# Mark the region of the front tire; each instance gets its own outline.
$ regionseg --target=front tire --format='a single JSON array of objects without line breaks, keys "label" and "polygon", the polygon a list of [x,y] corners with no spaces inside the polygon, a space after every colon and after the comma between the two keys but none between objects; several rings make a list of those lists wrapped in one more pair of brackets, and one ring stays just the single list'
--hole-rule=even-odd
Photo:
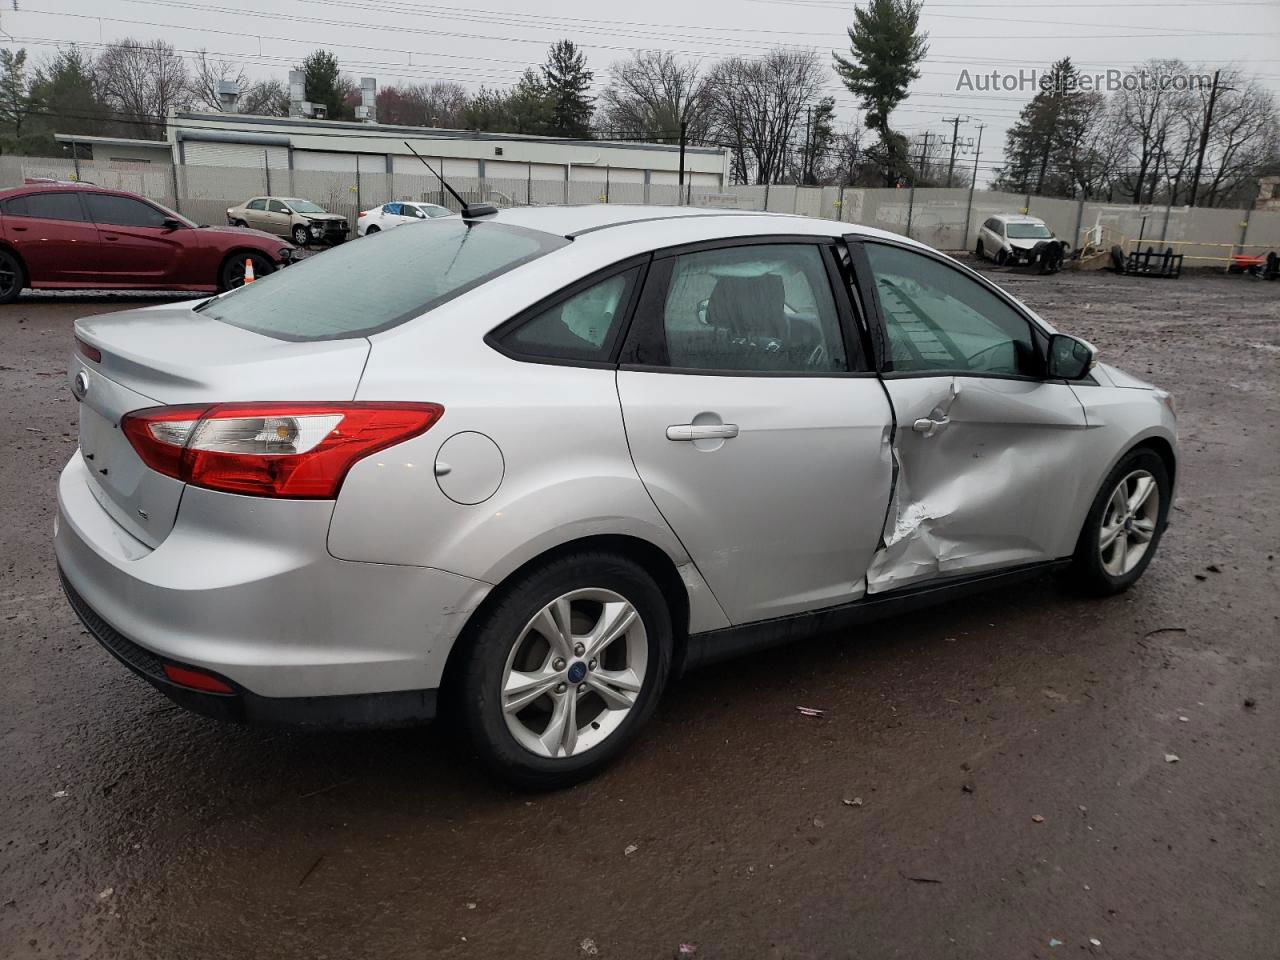
[{"label": "front tire", "polygon": [[983,242],[980,238],[976,243],[975,253],[976,257],[981,260],[985,260],[986,256]]},{"label": "front tire", "polygon": [[8,304],[17,300],[27,283],[27,278],[21,262],[15,255],[6,250],[0,250],[0,304]]},{"label": "front tire", "polygon": [[303,225],[295,225],[292,229],[291,234],[293,242],[300,247],[305,247],[309,239],[309,232],[307,227]]},{"label": "front tire", "polygon": [[1005,266],[1009,260],[1009,255],[1008,251],[1002,248],[996,253],[995,261],[998,266]]},{"label": "front tire", "polygon": [[1153,558],[1165,528],[1171,503],[1171,484],[1167,468],[1162,458],[1150,449],[1140,448],[1127,453],[1107,476],[1094,500],[1079,537],[1070,572],[1072,578],[1085,592],[1098,596],[1114,595],[1125,591],[1139,579]]},{"label": "front tire", "polygon": [[457,683],[462,719],[481,761],[497,778],[524,789],[556,789],[591,777],[622,753],[653,713],[669,676],[673,643],[672,624],[665,597],[651,576],[627,557],[607,552],[592,552],[559,557],[504,588],[499,600],[468,628]]},{"label": "front tire", "polygon": [[261,279],[275,270],[275,265],[269,258],[260,253],[233,254],[224,262],[219,275],[219,289],[221,293],[244,285],[245,269],[245,260],[252,260],[255,280]]}]

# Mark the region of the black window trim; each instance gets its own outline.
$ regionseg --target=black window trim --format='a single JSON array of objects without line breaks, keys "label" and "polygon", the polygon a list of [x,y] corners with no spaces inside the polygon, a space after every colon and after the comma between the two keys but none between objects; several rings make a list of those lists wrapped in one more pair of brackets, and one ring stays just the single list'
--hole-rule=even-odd
[{"label": "black window trim", "polygon": [[[4,215],[25,219],[32,219],[49,220],[60,223],[83,223],[89,226],[96,226],[95,222],[90,215],[83,197],[82,187],[74,189],[56,189],[40,190],[23,193],[6,199],[4,206]],[[57,218],[43,217],[26,214],[10,213],[8,207],[15,201],[48,195],[71,196],[76,197],[82,216],[82,220],[64,220]]]},{"label": "black window trim", "polygon": [[[518,362],[601,369],[617,369],[618,355],[630,327],[633,314],[646,281],[653,254],[647,253],[629,257],[593,272],[543,298],[492,329],[484,336],[484,342],[498,353]],[[614,324],[609,334],[604,360],[539,355],[523,352],[504,342],[503,338],[523,325],[590,288],[638,267],[639,271],[622,311],[620,321]]]},{"label": "black window trim", "polygon": [[[850,350],[850,337],[859,337],[855,342],[862,344],[852,313],[853,307],[847,296],[842,297],[839,289],[843,286],[832,248],[840,239],[826,234],[762,234],[712,239],[667,246],[655,250],[645,287],[635,299],[634,308],[638,309],[651,281],[661,283],[665,292],[675,258],[682,255],[745,246],[773,246],[787,244],[818,246],[834,305],[848,369],[843,371],[783,371],[733,370],[718,368],[682,367],[652,363],[641,363],[627,358],[634,351],[640,326],[635,321],[634,310],[628,321],[628,333],[619,353],[618,369],[624,371],[743,378],[807,378],[814,379],[867,378],[878,376],[871,356],[860,348],[855,357]],[[863,369],[853,369],[856,359]]]},{"label": "black window trim", "polygon": [[1065,383],[1066,381],[1042,375],[1009,374],[967,369],[949,369],[896,371],[884,369],[887,352],[887,336],[879,293],[866,251],[865,244],[877,244],[894,247],[923,256],[976,281],[1008,306],[1028,324],[1037,353],[1043,363],[1047,350],[1050,333],[1006,292],[976,271],[930,249],[890,239],[851,234],[844,237],[861,287],[872,291],[865,299],[871,302],[870,314],[875,332],[872,341],[876,350],[875,367],[882,379],[912,379],[947,376],[1039,382]]}]

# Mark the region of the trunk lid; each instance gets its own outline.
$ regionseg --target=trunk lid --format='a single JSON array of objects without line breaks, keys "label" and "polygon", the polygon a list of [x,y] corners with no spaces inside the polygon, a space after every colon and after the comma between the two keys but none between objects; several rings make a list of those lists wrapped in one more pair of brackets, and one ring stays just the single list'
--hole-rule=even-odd
[{"label": "trunk lid", "polygon": [[118,426],[124,414],[150,406],[243,401],[309,400],[353,400],[371,344],[364,338],[306,342],[285,342],[233,326],[195,312],[190,303],[158,306],[80,319],[75,326],[76,337],[101,352],[101,362],[93,362],[77,350],[70,367],[71,389],[79,401],[80,447],[88,468],[89,487],[100,504],[130,535],[154,548],[162,541],[174,525],[184,483],[146,467]]}]

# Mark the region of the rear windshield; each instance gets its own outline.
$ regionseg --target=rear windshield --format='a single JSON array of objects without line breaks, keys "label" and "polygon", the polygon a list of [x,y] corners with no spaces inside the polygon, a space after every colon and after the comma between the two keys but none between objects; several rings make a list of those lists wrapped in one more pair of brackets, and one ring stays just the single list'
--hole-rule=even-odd
[{"label": "rear windshield", "polygon": [[359,337],[383,331],[424,313],[473,288],[570,242],[566,238],[497,222],[468,222],[443,218],[411,229],[383,232],[321,252],[257,282],[206,302],[197,310],[223,322],[275,338],[294,341],[317,341]]}]

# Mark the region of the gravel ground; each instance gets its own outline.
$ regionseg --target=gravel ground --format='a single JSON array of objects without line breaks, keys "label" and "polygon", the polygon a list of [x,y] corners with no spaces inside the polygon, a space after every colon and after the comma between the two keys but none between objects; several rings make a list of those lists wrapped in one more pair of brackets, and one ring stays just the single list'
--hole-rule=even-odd
[{"label": "gravel ground", "polygon": [[[75,447],[75,410],[64,380],[73,318],[132,305],[137,297],[34,296],[0,310],[0,645],[0,957],[665,958],[691,943],[698,958],[1027,958],[1088,955],[1134,958],[1264,958],[1280,952],[1280,701],[1277,549],[1280,530],[1280,284],[1192,272],[1175,282],[1065,273],[1048,279],[998,271],[992,275],[1061,328],[1093,340],[1105,359],[1176,391],[1183,447],[1179,501],[1158,558],[1134,591],[1105,601],[1078,600],[1049,579],[693,674],[674,687],[647,735],[623,761],[594,782],[557,794],[525,798],[484,782],[445,728],[355,735],[305,735],[220,725],[179,711],[117,665],[81,628],[58,592],[50,543],[56,474]],[[820,720],[798,715],[798,703],[826,709]]]}]

